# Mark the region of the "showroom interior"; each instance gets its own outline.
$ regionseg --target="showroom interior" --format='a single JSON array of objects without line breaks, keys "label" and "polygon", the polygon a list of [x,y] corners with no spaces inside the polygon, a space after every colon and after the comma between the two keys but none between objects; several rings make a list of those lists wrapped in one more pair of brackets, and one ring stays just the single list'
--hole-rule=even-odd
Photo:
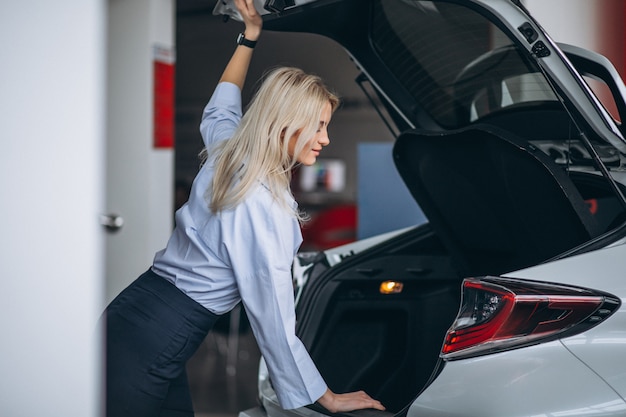
[{"label": "showroom interior", "polygon": [[[12,204],[4,204],[1,213],[6,222],[2,258],[5,269],[0,306],[4,345],[0,368],[0,415],[98,416],[101,402],[101,345],[93,326],[105,305],[150,263],[155,252],[163,247],[171,230],[178,191],[183,191],[199,166],[200,137],[197,129],[202,111],[234,46],[242,25],[211,15],[216,0],[70,0],[61,3],[38,0],[31,2],[4,2],[0,8],[0,33],[4,34],[2,114],[8,146],[2,154],[1,191]],[[250,97],[257,79],[271,66],[289,64],[323,76],[344,101],[330,126],[331,145],[323,151],[323,165],[295,180],[294,189],[301,204],[314,218],[334,209],[345,215],[330,239],[309,235],[306,249],[314,249],[424,221],[417,206],[406,212],[388,214],[390,200],[407,198],[401,191],[376,188],[375,179],[395,174],[389,152],[394,137],[355,81],[360,72],[344,51],[330,40],[307,34],[284,35],[266,32],[259,43],[243,94],[244,101]],[[198,416],[236,416],[238,410],[256,405],[256,370],[259,354],[241,311],[236,310],[219,324],[187,366]],[[556,40],[592,49],[610,58],[624,79],[626,75],[626,8],[622,0],[524,0],[528,8]],[[317,181],[321,174],[333,181]]]},{"label": "showroom interior", "polygon": [[[355,81],[360,71],[343,50],[332,41],[316,35],[300,34],[285,34],[265,32],[257,46],[244,93],[244,102],[250,97],[257,79],[271,66],[292,65],[317,74],[328,80],[342,99],[342,107],[334,116],[329,129],[331,143],[320,156],[320,164],[340,163],[343,169],[340,187],[303,189],[296,174],[292,187],[299,203],[312,217],[313,230],[346,240],[366,237],[425,221],[423,215],[404,190],[389,190],[387,184],[398,184],[402,181],[389,181],[390,176],[396,175],[390,155],[394,136],[377,113],[369,98]],[[176,141],[175,173],[177,184],[184,185],[196,172],[198,161],[197,156],[202,147],[197,128],[203,106],[232,51],[234,41],[242,26],[235,22],[226,22],[211,14],[214,2],[199,2],[191,0],[178,0],[176,23]],[[199,413],[235,415],[237,411],[256,405],[256,364],[259,354],[253,338],[244,323],[240,328],[237,322],[229,322],[232,331],[210,335],[188,366],[196,406]],[[325,241],[323,236],[311,235],[304,226],[303,250],[327,249],[344,241]],[[322,223],[325,216],[338,218],[340,212],[347,216],[332,223]],[[215,375],[224,375],[225,384],[215,384]],[[394,211],[395,207],[408,207],[412,210]],[[214,396],[228,401],[210,400]],[[208,364],[217,364],[221,364],[212,369]],[[239,327],[239,334],[231,333]],[[238,352],[229,351],[236,347]],[[236,311],[237,318],[242,312]]]}]

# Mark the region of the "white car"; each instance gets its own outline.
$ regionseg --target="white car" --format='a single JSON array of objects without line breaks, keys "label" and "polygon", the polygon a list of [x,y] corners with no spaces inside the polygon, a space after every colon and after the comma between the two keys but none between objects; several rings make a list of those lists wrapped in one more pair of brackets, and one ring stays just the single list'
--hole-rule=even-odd
[{"label": "white car", "polygon": [[[357,80],[371,84],[397,138],[392,156],[405,183],[429,221],[425,224],[313,255],[302,254],[295,262],[298,332],[332,391],[364,390],[387,406],[387,411],[362,410],[348,414],[362,417],[393,416],[626,416],[626,262],[625,137],[626,87],[609,61],[597,54],[567,45],[557,45],[518,1],[499,0],[422,1],[418,0],[266,0],[265,30],[308,32],[329,36],[342,45],[364,75]],[[262,363],[259,375],[260,407],[242,412],[241,417],[323,417],[330,414],[318,405],[287,411],[280,408]],[[593,93],[590,78],[610,91],[616,108],[606,109]],[[214,13],[237,16],[230,1],[219,1]]]}]

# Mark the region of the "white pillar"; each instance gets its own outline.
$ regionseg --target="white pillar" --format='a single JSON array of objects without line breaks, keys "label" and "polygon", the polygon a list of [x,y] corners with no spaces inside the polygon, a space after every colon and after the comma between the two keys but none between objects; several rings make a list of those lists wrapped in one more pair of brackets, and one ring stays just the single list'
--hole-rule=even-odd
[{"label": "white pillar", "polygon": [[0,357],[0,415],[15,417],[47,416],[86,417],[99,415],[99,345],[95,324],[102,306],[103,233],[97,219],[103,203],[104,88],[105,32],[106,7],[103,0],[27,1],[4,1],[0,3],[0,37],[2,41],[0,75],[0,115],[2,130],[0,161],[0,218],[2,222],[0,261],[2,276],[0,280],[0,324],[2,345]]}]

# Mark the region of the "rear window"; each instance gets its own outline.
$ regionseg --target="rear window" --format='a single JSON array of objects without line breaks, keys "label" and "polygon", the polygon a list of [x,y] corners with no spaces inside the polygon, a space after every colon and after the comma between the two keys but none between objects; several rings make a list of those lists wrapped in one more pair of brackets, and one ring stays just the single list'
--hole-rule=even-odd
[{"label": "rear window", "polygon": [[500,29],[478,13],[466,7],[451,3],[434,3],[430,1],[406,0],[379,0],[375,2],[371,35],[374,48],[389,69],[424,111],[438,124],[446,128],[458,128],[499,110],[526,103],[557,101],[556,97],[537,65],[518,50],[516,46]]}]

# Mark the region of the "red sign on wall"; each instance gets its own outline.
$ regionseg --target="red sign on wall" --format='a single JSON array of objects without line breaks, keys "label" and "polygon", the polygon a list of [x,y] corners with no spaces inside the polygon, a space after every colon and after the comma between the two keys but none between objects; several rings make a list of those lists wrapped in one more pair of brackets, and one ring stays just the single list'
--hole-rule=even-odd
[{"label": "red sign on wall", "polygon": [[153,132],[154,139],[153,143],[155,148],[173,148],[175,137],[175,63],[174,55],[170,48],[156,47],[154,49],[153,74],[154,80],[153,93],[154,97],[153,110]]}]

